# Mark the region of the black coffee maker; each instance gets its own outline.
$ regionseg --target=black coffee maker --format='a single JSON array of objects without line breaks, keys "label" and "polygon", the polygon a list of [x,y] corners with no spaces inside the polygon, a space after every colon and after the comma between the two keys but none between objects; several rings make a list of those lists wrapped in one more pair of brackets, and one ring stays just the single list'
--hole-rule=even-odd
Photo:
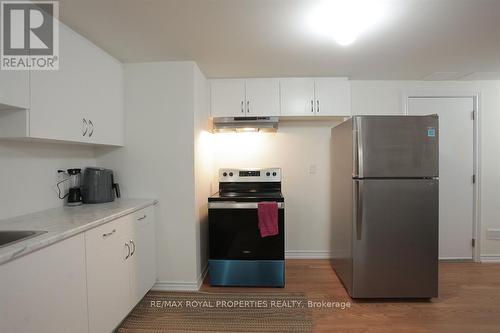
[{"label": "black coffee maker", "polygon": [[78,206],[82,204],[81,179],[81,169],[77,168],[69,169],[68,168],[67,172],[69,176],[69,190],[67,198],[67,206]]}]

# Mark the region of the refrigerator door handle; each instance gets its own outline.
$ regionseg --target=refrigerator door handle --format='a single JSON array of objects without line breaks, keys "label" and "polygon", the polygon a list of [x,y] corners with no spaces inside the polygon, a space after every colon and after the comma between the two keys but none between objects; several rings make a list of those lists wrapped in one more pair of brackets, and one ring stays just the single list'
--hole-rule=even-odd
[{"label": "refrigerator door handle", "polygon": [[353,137],[353,177],[358,177],[359,171],[358,149],[358,130],[354,129],[352,133]]},{"label": "refrigerator door handle", "polygon": [[363,178],[363,149],[362,126],[362,119],[361,117],[357,117],[355,118],[356,124],[355,136],[356,135],[355,141],[356,149],[355,156],[355,160],[356,176],[360,178]]},{"label": "refrigerator door handle", "polygon": [[356,211],[355,215],[356,227],[356,236],[357,240],[361,240],[362,236],[362,232],[363,210],[363,182],[361,181],[356,181]]}]

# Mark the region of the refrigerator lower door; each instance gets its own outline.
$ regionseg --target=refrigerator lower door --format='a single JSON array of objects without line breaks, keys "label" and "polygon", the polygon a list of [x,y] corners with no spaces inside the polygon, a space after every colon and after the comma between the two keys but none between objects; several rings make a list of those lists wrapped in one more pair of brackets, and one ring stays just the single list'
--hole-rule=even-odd
[{"label": "refrigerator lower door", "polygon": [[353,180],[355,192],[353,233],[353,282],[351,294],[352,298],[427,298],[436,297],[438,293],[438,179],[371,179],[369,180]]}]

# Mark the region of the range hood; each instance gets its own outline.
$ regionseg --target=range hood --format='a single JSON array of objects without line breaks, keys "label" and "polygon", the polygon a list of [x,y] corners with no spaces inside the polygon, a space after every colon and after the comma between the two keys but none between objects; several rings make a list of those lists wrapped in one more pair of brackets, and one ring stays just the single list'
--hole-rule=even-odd
[{"label": "range hood", "polygon": [[278,117],[214,117],[213,120],[213,133],[222,132],[256,132],[260,131],[271,132],[276,132],[278,128]]}]

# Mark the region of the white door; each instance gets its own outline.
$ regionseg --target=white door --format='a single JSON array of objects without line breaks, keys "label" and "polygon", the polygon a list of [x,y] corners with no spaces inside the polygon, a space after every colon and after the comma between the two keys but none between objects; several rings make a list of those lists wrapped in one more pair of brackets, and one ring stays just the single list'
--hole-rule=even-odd
[{"label": "white door", "polygon": [[29,88],[29,71],[21,70],[17,71],[1,70],[0,73],[0,109],[9,109],[16,108],[27,109],[30,107]]},{"label": "white door", "polygon": [[321,116],[351,116],[351,102],[350,83],[347,79],[331,78],[317,78],[315,81],[315,107],[316,115]]},{"label": "white door", "polygon": [[408,98],[408,115],[418,115],[439,114],[439,251],[439,259],[472,259],[473,255],[472,243],[474,224],[474,186],[472,178],[474,171],[474,122],[472,116],[474,105],[473,98],[467,97],[462,98]]},{"label": "white door", "polygon": [[122,65],[116,60],[103,51],[92,45],[88,45],[85,54],[86,62],[82,66],[88,66],[85,70],[91,74],[87,77],[88,83],[88,87],[85,92],[89,97],[89,106],[85,114],[91,124],[88,135],[90,142],[102,144],[123,145],[124,138],[124,117],[123,94],[123,72]]},{"label": "white door", "polygon": [[212,117],[230,117],[245,116],[245,111],[246,107],[245,102],[245,80],[241,79],[220,79],[220,80],[211,80],[211,97],[212,101],[211,108],[211,113]]},{"label": "white door", "polygon": [[131,226],[127,217],[123,217],[102,226],[89,230],[85,234],[87,269],[88,306],[89,332],[112,332],[129,311],[131,306],[128,260],[131,251],[128,243],[131,235]]},{"label": "white door", "polygon": [[132,255],[129,260],[130,282],[132,297],[132,306],[141,300],[144,296],[152,287],[156,281],[156,266],[155,225],[154,206],[146,208],[128,216],[132,219],[133,229],[131,238],[132,250]]},{"label": "white door", "polygon": [[280,88],[278,79],[246,79],[246,106],[247,116],[280,116]]},{"label": "white door", "polygon": [[281,116],[310,116],[315,115],[314,94],[314,79],[308,78],[289,78],[280,80],[281,88]]},{"label": "white door", "polygon": [[78,41],[72,31],[64,25],[59,24],[59,45],[60,59],[59,70],[53,71],[31,71],[31,99],[30,122],[30,137],[74,141],[87,142],[89,138],[83,134],[86,133],[83,120],[88,121],[87,113],[89,109],[88,104],[92,97],[86,94],[89,85],[88,76],[92,74],[87,70],[81,68],[81,64],[85,62],[85,48],[88,44]]},{"label": "white door", "polygon": [[19,333],[48,333],[61,332],[88,333],[87,306],[87,294],[85,272],[85,248],[84,235],[80,234],[4,264],[0,265],[0,332]]}]

